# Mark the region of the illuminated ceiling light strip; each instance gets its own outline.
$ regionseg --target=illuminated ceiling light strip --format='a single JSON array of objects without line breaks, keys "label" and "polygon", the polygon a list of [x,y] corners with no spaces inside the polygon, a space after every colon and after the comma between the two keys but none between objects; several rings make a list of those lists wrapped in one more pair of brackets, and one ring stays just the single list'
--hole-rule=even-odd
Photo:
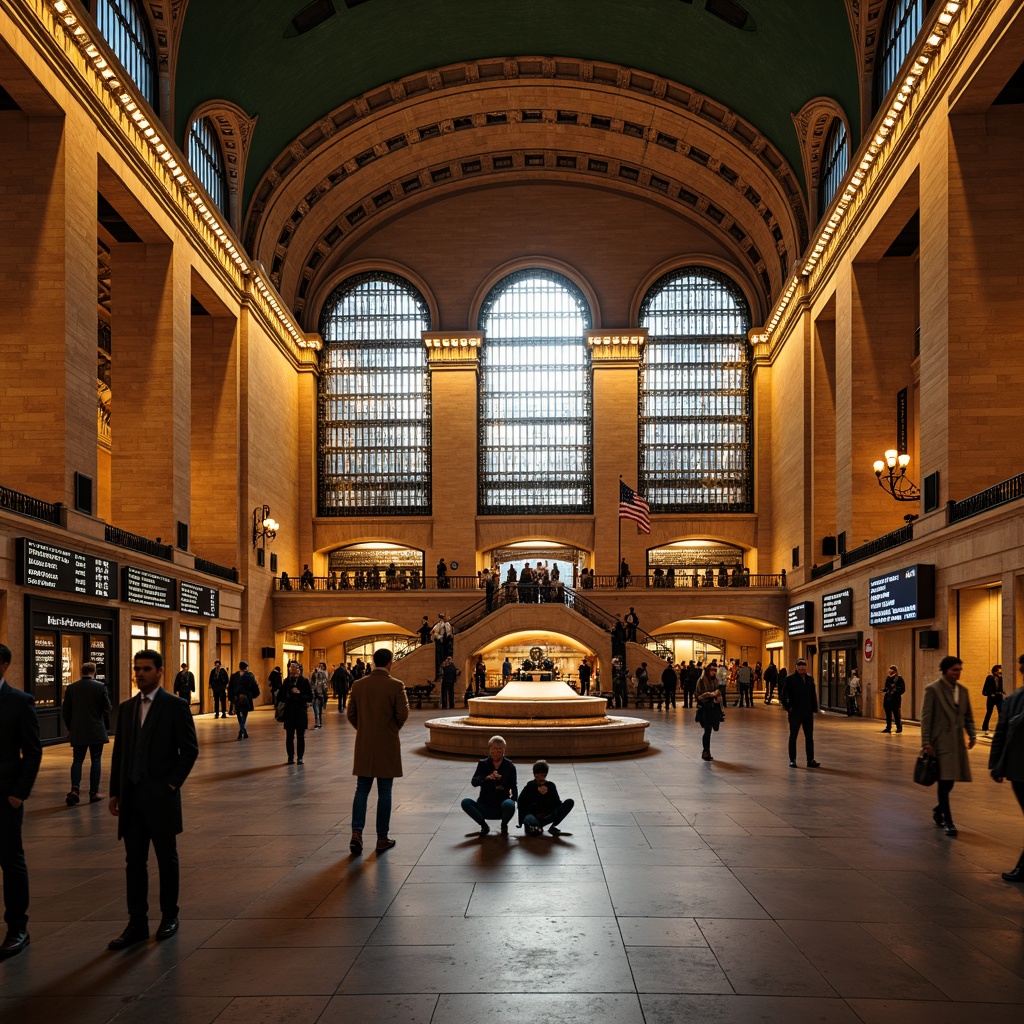
[{"label": "illuminated ceiling light strip", "polygon": [[927,38],[921,53],[917,57],[902,85],[877,127],[875,134],[855,171],[849,172],[850,178],[827,223],[818,236],[811,251],[779,300],[764,332],[756,336],[760,342],[767,342],[787,309],[794,293],[800,276],[809,277],[822,258],[837,226],[867,181],[867,174],[872,163],[881,151],[893,129],[900,119],[909,98],[915,90],[925,69],[948,36],[948,30],[962,7],[962,0],[948,0],[937,18],[938,25]]},{"label": "illuminated ceiling light strip", "polygon": [[[49,0],[54,12],[75,38],[76,43],[101,77],[103,83],[129,116],[155,154],[164,164],[174,180],[192,203],[221,246],[243,275],[250,275],[250,267],[223,227],[207,207],[200,193],[129,93],[124,88],[95,43],[90,38],[65,0]],[[257,290],[296,345],[302,348],[315,347],[315,342],[307,341],[270,290],[257,274],[251,278]]]}]

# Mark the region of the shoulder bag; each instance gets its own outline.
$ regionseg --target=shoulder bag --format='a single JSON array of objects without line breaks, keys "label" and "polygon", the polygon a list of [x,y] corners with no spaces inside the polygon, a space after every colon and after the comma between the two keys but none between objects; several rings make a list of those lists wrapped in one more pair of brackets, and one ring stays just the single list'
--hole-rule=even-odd
[{"label": "shoulder bag", "polygon": [[938,780],[939,768],[938,761],[936,757],[922,753],[915,761],[913,776],[914,782],[925,787],[933,785]]}]

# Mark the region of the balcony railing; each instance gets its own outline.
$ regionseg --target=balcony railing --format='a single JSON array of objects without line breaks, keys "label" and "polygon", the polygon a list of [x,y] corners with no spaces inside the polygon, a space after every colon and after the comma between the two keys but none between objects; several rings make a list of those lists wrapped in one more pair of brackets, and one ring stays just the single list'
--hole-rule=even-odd
[{"label": "balcony railing", "polygon": [[286,582],[283,577],[274,577],[273,587],[275,591],[307,592],[311,591],[330,592],[401,592],[431,590],[480,590],[479,578],[475,576],[448,576],[439,581],[436,577],[396,577],[386,580],[383,573],[375,579],[372,573],[358,582],[348,574],[340,573],[335,576],[293,577],[289,577]]},{"label": "balcony railing", "polygon": [[947,503],[947,524],[951,525],[1007,503],[1024,498],[1024,472],[959,501],[951,501]]},{"label": "balcony railing", "polygon": [[238,570],[234,567],[229,568],[196,555],[195,560],[195,569],[206,574],[211,575],[236,583],[238,582]]},{"label": "balcony railing", "polygon": [[54,524],[60,525],[61,518],[60,511],[62,506],[58,503],[49,503],[20,492],[0,486],[0,508],[19,515]]},{"label": "balcony railing", "polygon": [[812,565],[810,572],[810,579],[813,581],[832,573],[835,568],[834,562],[830,561],[820,565]]},{"label": "balcony railing", "polygon": [[908,523],[903,527],[858,547],[844,552],[841,556],[841,566],[847,566],[862,561],[880,553],[910,542],[913,538],[913,523]]},{"label": "balcony railing", "polygon": [[173,552],[172,546],[137,535],[108,524],[105,528],[105,540],[111,544],[168,561],[172,560]]}]

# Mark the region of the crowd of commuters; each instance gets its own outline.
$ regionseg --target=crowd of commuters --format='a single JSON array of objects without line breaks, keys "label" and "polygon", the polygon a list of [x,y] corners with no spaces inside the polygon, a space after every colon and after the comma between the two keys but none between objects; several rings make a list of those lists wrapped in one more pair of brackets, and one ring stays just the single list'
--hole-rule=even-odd
[{"label": "crowd of commuters", "polygon": [[[117,837],[125,844],[127,926],[107,947],[123,950],[150,939],[148,853],[152,846],[157,864],[160,920],[155,937],[163,941],[178,933],[179,868],[176,837],[182,830],[181,791],[200,752],[189,700],[163,689],[164,665],[161,653],[147,649],[134,654],[133,669],[137,693],[114,711],[115,733],[110,767],[109,812],[117,818]],[[276,717],[285,731],[287,764],[303,764],[309,707],[319,728],[330,684],[356,734],[352,773],[356,777],[350,846],[353,855],[362,854],[368,795],[377,781],[376,853],[384,853],[396,844],[389,834],[394,779],[403,776],[399,732],[410,714],[405,684],[391,675],[393,652],[382,648],[373,654],[372,666],[339,664],[330,677],[322,661],[307,680],[300,662],[289,661],[285,675],[276,666],[269,679]],[[0,946],[0,959],[20,954],[28,945],[29,885],[22,840],[25,802],[30,796],[43,756],[33,698],[6,683],[12,652],[0,643],[0,855],[7,934]],[[519,792],[516,766],[507,758],[504,738],[494,735],[470,782],[480,795],[464,799],[461,806],[486,836],[494,820],[506,834],[514,814],[528,835],[561,834],[559,826],[573,808],[573,800],[560,798],[545,760],[533,764],[533,779]],[[971,782],[969,751],[976,744],[976,733],[969,692],[960,682],[962,660],[949,655],[941,660],[938,678],[925,688],[921,720],[921,753],[936,759],[938,784],[933,820],[949,837],[958,835],[949,798],[956,782]],[[96,665],[86,662],[80,679],[68,687],[62,709],[73,754],[68,807],[79,803],[85,754],[90,754],[89,800],[99,801],[103,751],[112,710],[105,687],[95,680]],[[745,663],[719,666],[714,660],[705,665],[667,666],[660,677],[667,708],[678,682],[702,729],[702,759],[712,762],[711,738],[725,720],[723,676],[734,672],[742,707],[748,707],[756,673]],[[803,732],[807,766],[815,769],[813,723],[820,709],[815,684],[804,659],[798,659],[793,673],[764,671],[767,703],[776,684],[789,721],[789,765],[795,768],[798,737]],[[1024,812],[1024,685],[988,711],[998,713],[988,766],[994,782],[1008,781]],[[261,690],[244,660],[225,684],[217,662],[209,680],[219,707],[227,700],[239,722],[239,739],[247,738],[246,718]],[[902,697],[905,686],[895,665],[888,671],[885,693]],[[613,690],[621,691],[626,681],[625,663],[612,658]],[[1008,882],[1024,883],[1024,851],[1015,866],[1001,876]],[[580,667],[580,689],[589,688],[593,665],[585,660]],[[646,662],[636,671],[638,686],[653,687]],[[898,732],[903,725],[891,695],[888,708]],[[1017,665],[1024,676],[1024,654]]]}]

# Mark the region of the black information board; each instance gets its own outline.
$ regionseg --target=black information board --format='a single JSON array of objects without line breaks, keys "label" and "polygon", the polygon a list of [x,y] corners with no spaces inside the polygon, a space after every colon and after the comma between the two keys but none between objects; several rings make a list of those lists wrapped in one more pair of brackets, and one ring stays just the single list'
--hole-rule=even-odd
[{"label": "black information board", "polygon": [[822,596],[822,615],[821,622],[823,631],[841,628],[850,628],[853,624],[853,588],[849,588]]},{"label": "black information board", "polygon": [[219,591],[215,589],[182,580],[180,584],[180,597],[179,610],[184,614],[214,618],[219,617]]},{"label": "black information board", "polygon": [[788,612],[788,636],[799,636],[814,633],[814,602],[803,602],[789,607]]},{"label": "black information board", "polygon": [[175,579],[131,566],[123,569],[123,599],[130,603],[150,606],[166,610],[176,609],[177,586]]},{"label": "black information board", "polygon": [[16,579],[19,584],[92,597],[118,599],[118,565],[113,561],[43,543],[30,538],[18,538],[16,544]]},{"label": "black information board", "polygon": [[872,626],[879,626],[934,617],[935,595],[934,565],[924,565],[920,564],[903,568],[882,576],[871,578],[869,582],[869,621]]}]

